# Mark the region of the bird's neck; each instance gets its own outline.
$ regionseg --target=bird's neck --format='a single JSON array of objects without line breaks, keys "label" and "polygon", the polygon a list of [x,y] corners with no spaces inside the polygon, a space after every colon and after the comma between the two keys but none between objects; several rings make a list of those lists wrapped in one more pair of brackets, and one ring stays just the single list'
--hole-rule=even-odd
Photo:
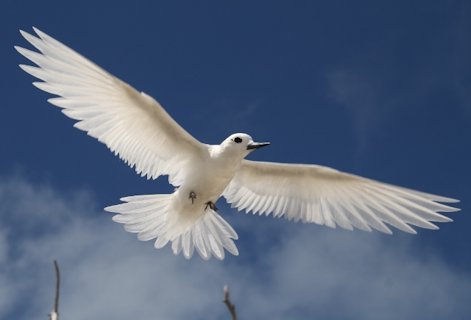
[{"label": "bird's neck", "polygon": [[221,161],[226,163],[229,165],[238,166],[244,158],[246,154],[240,154],[240,152],[237,152],[233,149],[227,148],[222,145],[211,145],[209,148],[209,152],[211,159],[218,161]]}]

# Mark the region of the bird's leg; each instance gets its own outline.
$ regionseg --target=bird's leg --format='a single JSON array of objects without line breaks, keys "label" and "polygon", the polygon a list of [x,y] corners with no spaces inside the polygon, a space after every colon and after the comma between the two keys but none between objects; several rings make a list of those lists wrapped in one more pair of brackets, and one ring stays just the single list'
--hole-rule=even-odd
[{"label": "bird's leg", "polygon": [[191,200],[192,204],[194,204],[194,201],[197,197],[195,192],[193,191],[191,191],[189,195],[189,197]]},{"label": "bird's leg", "polygon": [[207,201],[209,202],[206,202],[205,206],[205,210],[209,209],[208,208],[208,207],[212,210],[216,211],[217,213],[218,209],[215,204],[211,201]]}]

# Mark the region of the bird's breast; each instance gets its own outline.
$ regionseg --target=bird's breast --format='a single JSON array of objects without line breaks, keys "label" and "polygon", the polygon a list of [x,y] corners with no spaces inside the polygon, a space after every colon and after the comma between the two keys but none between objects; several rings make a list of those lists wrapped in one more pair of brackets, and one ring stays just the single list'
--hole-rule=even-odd
[{"label": "bird's breast", "polygon": [[207,159],[207,161],[203,161],[200,165],[196,166],[188,176],[184,184],[179,188],[188,192],[194,191],[199,199],[205,203],[211,201],[215,202],[221,195],[234,176],[237,166],[230,162],[223,159]]}]

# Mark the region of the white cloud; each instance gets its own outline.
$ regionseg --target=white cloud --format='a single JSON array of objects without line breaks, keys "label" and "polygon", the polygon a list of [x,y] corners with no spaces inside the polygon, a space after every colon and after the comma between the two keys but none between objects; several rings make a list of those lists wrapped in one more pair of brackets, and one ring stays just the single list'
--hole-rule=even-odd
[{"label": "white cloud", "polygon": [[[233,219],[244,234],[258,235],[262,240],[252,243],[247,242],[249,236],[238,242],[242,255],[222,262],[214,260],[205,262],[196,257],[190,261],[172,255],[169,249],[155,250],[151,244],[137,241],[133,235],[124,232],[119,225],[112,223],[108,215],[94,208],[93,200],[83,192],[65,195],[50,187],[34,185],[21,179],[16,178],[0,182],[0,215],[3,225],[0,229],[0,318],[45,318],[52,305],[54,280],[52,260],[58,259],[63,277],[60,311],[63,319],[228,319],[228,314],[222,302],[222,286],[229,282],[232,298],[242,319],[340,318],[345,319],[365,319],[420,318],[424,319],[463,318],[471,313],[471,308],[465,299],[471,294],[471,278],[469,273],[460,274],[440,258],[429,252],[418,252],[410,247],[409,237],[385,237],[372,233],[337,231],[310,225],[294,225],[287,222],[240,215]],[[271,247],[266,246],[273,239],[277,239]]]}]

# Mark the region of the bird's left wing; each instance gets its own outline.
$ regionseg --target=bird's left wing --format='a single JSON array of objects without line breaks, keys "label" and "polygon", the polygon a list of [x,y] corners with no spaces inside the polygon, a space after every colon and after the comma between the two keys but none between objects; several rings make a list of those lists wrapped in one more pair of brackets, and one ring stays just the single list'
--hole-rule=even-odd
[{"label": "bird's left wing", "polygon": [[21,31],[26,40],[41,52],[36,52],[20,47],[15,47],[21,54],[38,66],[20,65],[21,69],[43,81],[33,83],[37,88],[58,96],[47,100],[52,104],[62,108],[62,112],[69,117],[78,121],[74,126],[99,140],[143,176],[154,179],[161,175],[169,175],[170,182],[175,185],[180,185],[185,173],[186,163],[204,149],[203,145],[175,122],[156,100],[142,92],[139,92],[129,85],[109,73],[68,47],[34,27],[37,36]]},{"label": "bird's left wing", "polygon": [[259,162],[244,160],[230,183],[223,194],[227,201],[240,210],[267,215],[271,213],[276,217],[283,217],[297,221],[326,225],[330,227],[339,226],[350,230],[354,227],[369,231],[373,228],[386,233],[392,233],[385,223],[407,232],[415,234],[415,230],[408,224],[424,228],[438,229],[432,222],[446,222],[452,220],[436,212],[450,212],[460,210],[455,208],[438,203],[441,202],[458,202],[453,199],[412,190],[387,184],[338,171],[330,168],[316,165],[284,164],[279,163]]}]

